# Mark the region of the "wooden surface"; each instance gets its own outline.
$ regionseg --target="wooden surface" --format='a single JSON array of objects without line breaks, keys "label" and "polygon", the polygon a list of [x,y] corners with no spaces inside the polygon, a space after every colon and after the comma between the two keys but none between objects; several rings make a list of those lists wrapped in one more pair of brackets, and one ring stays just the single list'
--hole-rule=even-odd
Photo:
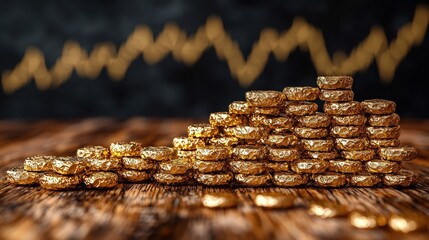
[{"label": "wooden surface", "polygon": [[[125,121],[98,118],[76,121],[42,121],[34,122],[4,121],[0,122],[0,239],[192,239],[396,239],[427,239],[429,232],[425,231],[409,234],[397,234],[385,228],[374,230],[357,230],[350,227],[345,218],[323,219],[308,215],[303,205],[312,199],[327,199],[345,204],[357,209],[367,209],[386,214],[399,211],[407,207],[415,208],[429,216],[429,120],[402,121],[401,141],[418,147],[420,158],[405,166],[417,171],[423,175],[421,182],[415,188],[405,189],[381,188],[380,189],[360,188],[332,189],[326,190],[314,188],[211,188],[198,186],[166,187],[154,184],[122,184],[112,190],[87,190],[56,192],[43,190],[38,187],[18,187],[5,182],[4,174],[7,169],[22,164],[24,157],[37,154],[73,154],[78,147],[98,144],[107,145],[111,142],[135,140],[147,145],[168,145],[173,137],[185,134],[186,127],[191,121],[175,119],[164,120],[135,118]],[[273,191],[296,195],[298,206],[288,210],[263,210],[252,205],[252,196],[258,192],[275,192]],[[215,210],[199,207],[201,194],[213,191],[224,191],[235,192],[242,203],[238,208]]]}]

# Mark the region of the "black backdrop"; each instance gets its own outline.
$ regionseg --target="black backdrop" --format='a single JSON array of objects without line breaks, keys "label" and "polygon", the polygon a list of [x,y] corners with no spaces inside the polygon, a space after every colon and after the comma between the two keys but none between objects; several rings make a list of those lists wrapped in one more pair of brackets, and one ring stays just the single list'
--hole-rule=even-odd
[{"label": "black backdrop", "polygon": [[[223,19],[224,27],[239,44],[246,57],[263,28],[272,27],[282,30],[289,28],[294,17],[302,16],[311,24],[322,30],[331,55],[338,50],[348,52],[367,36],[372,25],[381,25],[390,40],[395,38],[399,27],[412,20],[416,6],[421,1],[325,1],[321,0],[305,1],[159,1],[22,1],[0,1],[0,71],[13,68],[21,59],[27,46],[36,46],[44,52],[48,66],[52,65],[61,53],[65,40],[74,39],[89,51],[98,42],[122,43],[138,24],[145,24],[152,28],[156,36],[167,22],[175,22],[189,34],[194,33],[199,26],[205,23],[208,16],[215,14]],[[123,81],[115,82],[109,79],[105,71],[95,80],[80,78],[74,73],[71,79],[58,88],[44,91],[38,91],[33,81],[13,94],[0,93],[0,118],[72,118],[96,116],[111,116],[122,118],[133,116],[182,117],[203,117],[213,111],[226,110],[229,102],[243,98],[245,91],[251,89],[274,89],[281,90],[284,86],[315,85],[316,71],[307,52],[295,50],[285,62],[277,62],[272,55],[263,73],[249,88],[242,88],[230,74],[226,63],[216,57],[215,51],[211,49],[205,52],[200,60],[193,66],[186,66],[168,57],[156,65],[148,65],[139,59],[131,65]],[[377,66],[373,64],[365,71],[356,74],[354,87],[356,99],[383,98],[394,100],[398,105],[398,112],[404,117],[429,117],[428,33],[420,46],[414,47],[400,64],[392,82],[387,85],[382,84],[379,78]]]}]

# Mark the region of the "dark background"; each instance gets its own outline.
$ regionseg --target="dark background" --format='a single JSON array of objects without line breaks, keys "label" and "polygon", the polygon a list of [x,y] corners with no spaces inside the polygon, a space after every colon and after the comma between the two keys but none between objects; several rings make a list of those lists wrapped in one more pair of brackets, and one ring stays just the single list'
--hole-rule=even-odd
[{"label": "dark background", "polygon": [[[246,57],[249,53],[253,43],[259,39],[260,31],[267,27],[273,27],[281,31],[289,28],[295,16],[302,16],[311,24],[322,30],[331,56],[337,49],[348,53],[367,36],[373,25],[380,25],[387,34],[389,41],[395,38],[399,28],[412,20],[416,6],[422,1],[280,1],[139,1],[0,1],[0,71],[14,68],[30,45],[40,48],[46,56],[46,62],[50,67],[61,53],[64,41],[72,39],[76,40],[89,51],[97,42],[112,42],[118,45],[124,41],[138,24],[147,24],[157,36],[166,22],[175,22],[190,35],[200,26],[205,23],[208,16],[217,15],[223,19],[224,27],[238,44]],[[209,112],[226,110],[229,102],[243,98],[247,89],[273,89],[280,90],[287,86],[315,85],[316,73],[308,52],[296,49],[285,62],[277,62],[272,55],[263,73],[249,88],[242,88],[231,75],[225,62],[217,58],[214,49],[205,52],[200,60],[192,67],[176,61],[170,56],[155,65],[148,65],[140,58],[131,65],[123,81],[115,82],[110,80],[105,71],[95,80],[80,78],[74,73],[72,78],[56,89],[39,91],[33,82],[11,94],[0,93],[0,117],[19,119],[60,118],[72,118],[98,116],[111,116],[122,118],[133,116],[180,117],[205,117]],[[400,64],[392,82],[386,85],[381,82],[376,64],[372,64],[367,70],[355,74],[355,99],[384,98],[396,101],[401,117],[428,118],[429,114],[428,32],[425,37],[421,45],[413,48]]]}]

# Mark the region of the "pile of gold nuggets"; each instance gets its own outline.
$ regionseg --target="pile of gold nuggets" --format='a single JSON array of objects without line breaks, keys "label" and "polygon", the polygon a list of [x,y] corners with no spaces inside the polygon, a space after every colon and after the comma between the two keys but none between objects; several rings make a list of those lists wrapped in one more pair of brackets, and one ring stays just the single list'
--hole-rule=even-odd
[{"label": "pile of gold nuggets", "polygon": [[[223,186],[227,185],[253,187],[272,185],[282,187],[310,186],[325,187],[376,187],[393,186],[406,187],[416,183],[418,177],[416,173],[402,168],[401,162],[413,160],[417,155],[416,149],[410,146],[401,146],[398,138],[400,134],[399,117],[395,112],[396,104],[392,101],[377,99],[355,102],[352,89],[353,78],[348,76],[321,76],[317,78],[317,87],[287,87],[282,91],[250,91],[245,94],[246,101],[234,101],[229,106],[228,112],[218,112],[210,114],[209,123],[192,124],[188,128],[188,136],[173,138],[172,146],[146,147],[136,142],[122,142],[112,143],[110,147],[90,146],[78,149],[75,156],[60,157],[56,156],[35,156],[25,159],[23,166],[11,169],[7,173],[8,182],[20,185],[30,185],[39,184],[43,188],[53,190],[73,189],[79,186],[90,188],[113,188],[120,182],[136,183],[154,181],[163,184],[200,184],[208,186]],[[323,112],[318,112],[317,98],[324,102]]]}]

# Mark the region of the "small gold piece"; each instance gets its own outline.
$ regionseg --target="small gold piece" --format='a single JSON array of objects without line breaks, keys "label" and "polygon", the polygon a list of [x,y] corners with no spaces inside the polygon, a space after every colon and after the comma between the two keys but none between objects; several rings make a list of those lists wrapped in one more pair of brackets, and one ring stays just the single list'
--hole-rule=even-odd
[{"label": "small gold piece", "polygon": [[265,135],[267,131],[262,127],[256,126],[236,126],[234,127],[228,127],[224,129],[226,135],[230,136],[234,136],[241,139],[254,139],[258,140]]},{"label": "small gold piece", "polygon": [[319,89],[314,87],[287,87],[283,89],[283,92],[288,100],[297,101],[312,101],[318,98],[319,94]]},{"label": "small gold piece", "polygon": [[164,173],[173,174],[175,175],[188,173],[187,172],[192,169],[192,163],[190,159],[186,158],[179,158],[168,161],[164,161],[159,164],[159,169]]},{"label": "small gold piece", "polygon": [[323,160],[328,160],[335,159],[338,157],[338,153],[336,150],[332,150],[332,151],[323,152],[315,151],[306,151],[303,153],[303,157],[307,158]]},{"label": "small gold piece", "polygon": [[7,170],[6,174],[6,178],[10,183],[20,185],[29,185],[38,184],[41,173],[37,172],[31,172],[24,170],[22,166],[18,167],[15,167],[8,170]]},{"label": "small gold piece", "polygon": [[292,161],[296,160],[300,158],[300,150],[297,148],[270,148],[272,147],[268,148],[268,156],[269,160],[274,161]]},{"label": "small gold piece", "polygon": [[365,134],[364,128],[361,126],[332,126],[330,130],[330,135],[333,137],[348,138],[355,137],[359,137]]},{"label": "small gold piece", "polygon": [[140,154],[143,159],[153,160],[160,161],[166,161],[171,159],[175,157],[177,155],[176,154],[173,148],[167,147],[165,146],[155,147],[149,146],[151,147],[146,147],[142,148]]},{"label": "small gold piece", "polygon": [[395,231],[404,233],[408,233],[427,228],[427,224],[429,220],[427,216],[413,209],[409,209],[400,213],[397,213],[393,214],[389,217],[388,224],[391,229]]},{"label": "small gold piece", "polygon": [[218,186],[227,185],[231,182],[233,178],[233,174],[229,173],[225,173],[207,174],[199,173],[195,175],[195,179],[198,183],[209,186]]},{"label": "small gold piece", "polygon": [[353,82],[353,78],[349,76],[321,76],[317,77],[317,84],[319,88],[324,89],[351,89],[352,87]]},{"label": "small gold piece", "polygon": [[195,152],[193,149],[192,151],[188,150],[177,150],[176,155],[178,156],[176,157],[187,158],[194,158],[195,156]]},{"label": "small gold piece", "polygon": [[69,156],[71,157],[57,157],[53,159],[52,160],[52,170],[57,173],[59,174],[68,175],[72,175],[80,173],[86,170],[86,161],[84,160]]},{"label": "small gold piece", "polygon": [[364,112],[370,114],[376,114],[374,115],[381,114],[379,115],[391,114],[395,112],[396,108],[396,103],[392,101],[381,99],[371,99],[373,100],[368,100],[362,101],[361,105]]},{"label": "small gold piece", "polygon": [[200,148],[195,151],[195,155],[196,159],[200,160],[213,161],[222,160],[230,158],[231,154],[231,148],[227,147],[219,146],[205,146],[207,147]]},{"label": "small gold piece", "polygon": [[247,101],[249,102],[251,106],[260,107],[277,107],[283,104],[283,103],[286,99],[285,95],[281,92],[275,91],[262,91],[258,90],[260,91],[252,91],[246,92],[245,96]]},{"label": "small gold piece", "polygon": [[328,115],[324,113],[316,112],[316,113],[312,115],[302,116],[297,117],[298,125],[298,126],[302,127],[315,128],[324,128],[328,127],[331,123],[331,117]]},{"label": "small gold piece", "polygon": [[301,160],[297,160],[293,162],[290,164],[292,171],[296,172],[297,173],[322,173],[326,171],[327,170],[329,166],[328,162],[327,162],[323,160],[307,159],[303,159]]},{"label": "small gold piece", "polygon": [[224,146],[235,146],[239,144],[240,144],[240,139],[239,139],[236,137],[229,137],[225,136],[227,137],[221,137],[211,138],[209,141],[211,145]]},{"label": "small gold piece", "polygon": [[295,201],[295,197],[282,193],[273,192],[271,193],[263,193],[257,194],[255,198],[254,199],[254,204],[259,207],[271,209],[289,208],[289,207],[293,206]]},{"label": "small gold piece", "polygon": [[323,138],[327,136],[328,134],[328,130],[325,128],[315,128],[299,127],[295,127],[293,131],[299,138],[313,139],[318,138]]},{"label": "small gold piece", "polygon": [[322,89],[319,96],[320,100],[324,101],[333,102],[343,102],[352,101],[354,97],[354,94],[352,90],[328,90]]},{"label": "small gold piece", "polygon": [[263,162],[247,161],[230,161],[229,163],[229,167],[232,172],[237,173],[253,175],[255,175],[263,173],[266,171],[265,165]]},{"label": "small gold piece", "polygon": [[401,167],[401,166],[399,163],[391,161],[379,160],[373,160],[366,162],[366,168],[368,172],[373,173],[394,173],[399,171]]},{"label": "small gold piece", "polygon": [[118,176],[116,173],[110,172],[93,172],[87,174],[83,176],[83,181],[87,188],[111,188],[115,187],[118,183]]},{"label": "small gold piece", "polygon": [[335,141],[337,149],[342,150],[363,150],[367,148],[369,144],[368,139],[366,138],[336,138]]},{"label": "small gold piece", "polygon": [[370,126],[366,127],[367,136],[372,139],[394,139],[399,137],[400,133],[400,126],[388,127],[375,127]]},{"label": "small gold piece", "polygon": [[364,173],[362,174],[351,175],[349,179],[350,179],[350,183],[352,186],[363,187],[371,187],[381,182],[381,178],[379,176],[375,175],[367,174]]},{"label": "small gold piece", "polygon": [[416,183],[417,183],[418,179],[418,174],[408,170],[403,169],[398,172],[394,174],[386,174],[383,179],[383,181],[384,185],[389,186],[398,186],[407,187]]},{"label": "small gold piece", "polygon": [[179,175],[175,175],[166,173],[157,173],[153,175],[154,180],[159,183],[164,184],[170,185],[181,184],[187,183],[190,179],[188,174]]},{"label": "small gold piece", "polygon": [[264,126],[266,125],[268,120],[271,117],[264,115],[257,115],[253,114],[248,117],[249,125],[254,126]]},{"label": "small gold piece", "polygon": [[410,161],[416,158],[417,156],[417,151],[414,147],[410,146],[405,146],[401,147],[391,147],[379,148],[378,153],[382,159],[386,160],[395,161]]},{"label": "small gold piece", "polygon": [[194,150],[198,148],[203,147],[205,146],[205,142],[202,139],[185,137],[177,137],[173,138],[173,146],[175,149],[182,150]]},{"label": "small gold piece", "polygon": [[241,145],[234,147],[232,150],[232,157],[236,159],[249,160],[255,160],[262,159],[266,157],[267,152],[266,148],[262,146],[248,145]]},{"label": "small gold piece", "polygon": [[253,109],[253,113],[256,115],[271,115],[275,116],[280,114],[281,113],[281,109],[278,107],[254,107]]},{"label": "small gold piece", "polygon": [[356,228],[363,229],[371,229],[385,226],[387,222],[386,218],[383,215],[368,211],[354,211],[350,213],[348,217],[348,221],[350,225]]},{"label": "small gold piece", "polygon": [[312,115],[318,110],[318,106],[317,104],[313,102],[299,101],[289,101],[285,103],[285,107],[284,110],[286,114],[291,115],[297,116]]},{"label": "small gold piece", "polygon": [[204,207],[211,208],[229,208],[234,207],[238,205],[238,198],[235,194],[226,192],[218,192],[214,193],[205,193],[201,200],[201,202]]},{"label": "small gold piece", "polygon": [[79,183],[80,185],[80,180],[79,176],[75,175],[68,176],[66,175],[62,175],[54,173],[43,173],[40,178],[39,181],[41,187],[45,189],[52,190],[60,190],[71,189],[75,188]]},{"label": "small gold piece", "polygon": [[334,141],[331,139],[300,139],[301,145],[304,150],[316,152],[327,152],[331,151],[334,147]]},{"label": "small gold piece", "polygon": [[84,159],[89,158],[101,159],[108,158],[110,154],[110,153],[109,149],[103,146],[86,146],[88,147],[79,148],[76,153],[76,157]]},{"label": "small gold piece", "polygon": [[207,173],[220,172],[224,170],[225,166],[225,161],[208,161],[194,160],[193,163],[193,169],[201,173]]},{"label": "small gold piece", "polygon": [[285,172],[289,171],[289,163],[287,162],[265,162],[265,167],[267,171],[272,172]]},{"label": "small gold piece", "polygon": [[373,148],[390,147],[396,147],[400,145],[400,140],[398,139],[370,139],[370,147]]},{"label": "small gold piece", "polygon": [[252,110],[252,109],[249,103],[245,101],[233,101],[229,106],[229,112],[230,114],[247,115],[251,114]]},{"label": "small gold piece", "polygon": [[229,112],[218,112],[214,113],[211,113],[209,117],[209,123],[214,126],[233,126],[240,125],[244,124],[245,120],[244,118],[238,115],[232,114],[227,113]]},{"label": "small gold piece", "polygon": [[269,174],[257,175],[236,174],[235,174],[235,181],[241,185],[244,186],[252,187],[263,186],[268,184],[271,178],[271,177]]},{"label": "small gold piece", "polygon": [[286,172],[281,172],[277,173],[273,173],[273,183],[277,186],[286,187],[290,187],[303,185],[307,183],[308,179],[307,175],[303,174],[290,173]]},{"label": "small gold piece", "polygon": [[324,173],[322,174],[318,174],[313,176],[313,181],[314,179],[315,184],[321,187],[339,187],[345,185],[347,181],[347,177],[343,174],[335,173]]},{"label": "small gold piece", "polygon": [[122,163],[125,169],[138,170],[138,171],[147,170],[156,170],[158,165],[154,161],[140,158],[141,157],[123,157],[122,159]]},{"label": "small gold piece", "polygon": [[355,173],[361,171],[362,171],[363,167],[362,163],[359,161],[355,161],[343,160],[337,159],[339,160],[330,160],[329,163],[329,170],[334,172],[347,173]]},{"label": "small gold piece", "polygon": [[85,159],[85,160],[89,170],[96,171],[109,171],[116,170],[121,168],[121,158],[116,158],[110,157],[112,158],[100,159],[89,159],[91,158]]},{"label": "small gold piece", "polygon": [[398,114],[394,113],[387,115],[370,115],[368,118],[368,124],[371,126],[378,127],[382,127],[395,126],[399,125],[400,120],[400,116]]},{"label": "small gold piece", "polygon": [[366,149],[364,150],[357,150],[341,151],[341,153],[342,157],[349,160],[362,161],[368,161],[374,159],[376,153],[374,149]]},{"label": "small gold piece", "polygon": [[210,138],[215,136],[219,133],[219,129],[216,127],[206,123],[200,123],[198,124],[193,124],[189,126],[188,127],[188,135],[189,137],[202,138]]},{"label": "small gold piece", "polygon": [[359,115],[346,115],[342,116],[342,115],[335,116],[331,116],[332,125],[345,126],[361,126],[365,125],[367,121],[367,117],[366,116],[362,114],[357,114]]},{"label": "small gold piece", "polygon": [[142,147],[141,143],[133,142],[119,142],[115,143],[111,143],[110,146],[110,153],[112,157],[121,157],[136,156],[140,156],[140,151]]},{"label": "small gold piece", "polygon": [[357,115],[361,113],[362,111],[360,103],[356,101],[351,101],[349,102],[325,102],[324,105],[324,112],[330,115],[338,115],[342,116],[349,115]]},{"label": "small gold piece", "polygon": [[286,134],[284,135],[268,135],[268,136],[261,139],[262,143],[263,143],[270,146],[283,147],[293,146],[297,144],[298,142],[298,137],[292,134]]},{"label": "small gold piece", "polygon": [[24,170],[29,171],[41,172],[44,171],[51,171],[52,169],[52,160],[57,157],[55,156],[33,156],[25,159],[24,162],[23,166]]},{"label": "small gold piece", "polygon": [[[280,128],[285,129],[292,129],[294,125],[295,121],[294,118],[286,116],[281,116],[279,117],[274,117],[266,118],[262,120],[264,125],[265,125],[272,129],[276,129]],[[257,116],[259,115],[254,115]]]},{"label": "small gold piece", "polygon": [[334,202],[326,201],[319,200],[314,202],[309,205],[308,212],[309,214],[317,216],[323,218],[328,218],[339,217],[343,216],[347,214],[349,210],[348,210],[347,206]]},{"label": "small gold piece", "polygon": [[117,173],[119,177],[119,182],[124,182],[135,183],[144,182],[150,180],[150,179],[152,175],[150,172],[133,170],[126,169],[122,169],[118,171],[117,172]]}]

